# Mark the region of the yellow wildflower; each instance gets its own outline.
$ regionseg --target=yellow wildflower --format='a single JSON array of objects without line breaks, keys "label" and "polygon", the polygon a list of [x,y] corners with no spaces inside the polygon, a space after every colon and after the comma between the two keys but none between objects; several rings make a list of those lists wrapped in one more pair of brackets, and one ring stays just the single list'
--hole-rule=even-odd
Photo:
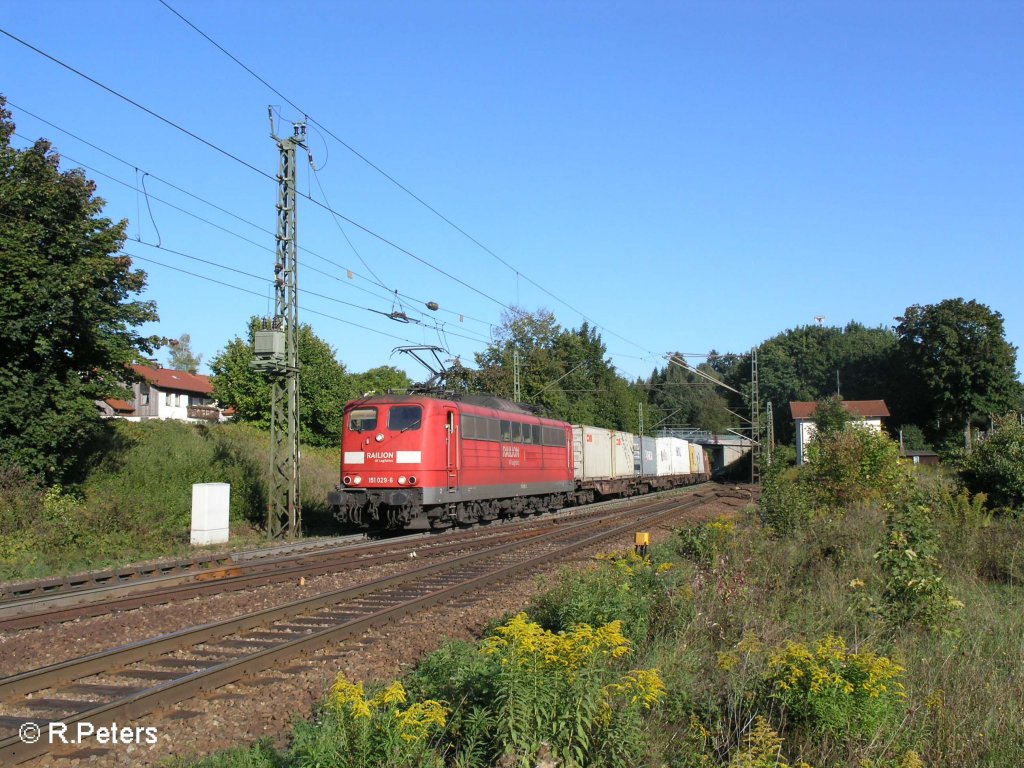
[{"label": "yellow wildflower", "polygon": [[395,681],[374,698],[372,701],[373,706],[382,705],[404,704],[407,700],[406,692],[401,682]]},{"label": "yellow wildflower", "polygon": [[733,650],[717,652],[717,666],[722,670],[727,672],[730,671],[740,664],[741,660],[740,654]]},{"label": "yellow wildflower", "polygon": [[348,707],[354,717],[359,717],[369,719],[372,715],[370,704],[366,699],[362,681],[353,684],[341,673],[332,687],[331,698],[335,706],[341,708]]},{"label": "yellow wildflower", "polygon": [[431,727],[444,728],[446,724],[449,711],[441,702],[432,699],[413,704],[403,711],[396,711],[395,716],[399,723],[401,738],[406,741],[415,741],[425,739]]}]

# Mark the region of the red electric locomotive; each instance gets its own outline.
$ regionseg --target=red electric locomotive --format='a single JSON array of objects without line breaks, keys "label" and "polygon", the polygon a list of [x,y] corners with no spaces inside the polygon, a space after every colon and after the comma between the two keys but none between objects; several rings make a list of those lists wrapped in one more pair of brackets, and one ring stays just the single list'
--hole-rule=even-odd
[{"label": "red electric locomotive", "polygon": [[437,528],[559,508],[568,503],[575,489],[571,425],[538,416],[507,401],[492,397],[468,397],[455,401],[412,395],[363,398],[346,404],[342,439],[341,484],[327,497],[339,521],[362,527]]}]

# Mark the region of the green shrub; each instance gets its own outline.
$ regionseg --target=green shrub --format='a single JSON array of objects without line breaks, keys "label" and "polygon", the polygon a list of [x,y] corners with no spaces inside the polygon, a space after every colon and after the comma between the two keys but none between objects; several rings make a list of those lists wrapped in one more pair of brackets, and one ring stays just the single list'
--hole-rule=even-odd
[{"label": "green shrub", "polygon": [[814,515],[813,497],[808,488],[802,483],[803,471],[795,467],[787,467],[781,460],[769,463],[762,477],[761,493],[758,505],[758,515],[761,522],[772,531],[775,536],[784,537],[807,525]]},{"label": "green shrub", "polygon": [[599,556],[600,562],[597,568],[585,571],[566,569],[559,571],[556,584],[531,600],[528,612],[543,628],[553,631],[569,631],[576,624],[599,626],[621,620],[627,636],[634,642],[642,642],[650,636],[659,618],[667,621],[673,610],[682,609],[682,599],[670,593],[669,573],[672,567],[670,563],[657,564],[651,559],[630,553],[626,555],[615,554]]},{"label": "green shrub", "polygon": [[932,507],[920,492],[910,491],[895,501],[887,519],[887,540],[876,556],[883,575],[882,613],[893,625],[916,624],[931,629],[950,629],[954,612],[963,606],[951,593],[941,574],[941,565],[938,560],[937,532]]},{"label": "green shrub", "polygon": [[1017,413],[994,420],[994,429],[987,438],[979,442],[961,462],[960,475],[967,488],[976,493],[985,493],[996,508],[1008,508],[1021,509],[1024,505],[1024,428]]},{"label": "green shrub", "polygon": [[409,703],[403,683],[396,682],[368,697],[362,683],[353,683],[339,674],[317,724],[302,724],[296,728],[290,752],[290,762],[298,768],[329,766],[336,768],[424,768],[443,766],[443,760],[433,745],[436,737],[446,726],[449,710],[441,701],[429,699]]},{"label": "green shrub", "polygon": [[483,642],[483,651],[495,664],[495,693],[493,707],[498,743],[515,765],[532,768],[536,756],[545,748],[565,768],[600,767],[628,768],[638,763],[645,747],[641,734],[641,715],[664,698],[665,688],[657,669],[638,669],[618,674],[614,662],[632,652],[618,620],[597,628],[582,623],[565,632],[552,633],[520,613]]},{"label": "green shrub", "polygon": [[175,757],[160,764],[170,768],[183,768],[187,766],[194,768],[284,768],[287,764],[282,755],[275,750],[269,740],[263,740],[250,747],[230,749],[196,761]]},{"label": "green shrub", "polygon": [[903,483],[905,475],[899,465],[899,446],[885,434],[855,423],[851,423],[840,431],[817,435],[808,447],[808,457],[804,469],[808,486],[813,489],[818,505],[833,508],[841,508],[853,503],[862,503],[867,500],[882,498],[895,494]]},{"label": "green shrub", "polygon": [[815,643],[813,648],[803,643],[788,641],[771,653],[765,678],[767,695],[779,705],[787,721],[815,732],[838,736],[851,733],[861,737],[868,737],[895,728],[902,711],[905,694],[902,682],[903,668],[888,658],[869,651],[851,652],[842,638],[830,635]]},{"label": "green shrub", "polygon": [[487,706],[493,699],[492,665],[479,652],[475,643],[453,640],[448,640],[438,649],[421,660],[406,681],[407,689],[414,698],[435,698],[450,703],[457,715],[467,712],[477,706]]},{"label": "green shrub", "polygon": [[696,563],[706,566],[711,566],[717,564],[735,531],[735,524],[726,520],[719,520],[686,527],[676,531],[677,539],[677,549],[682,556]]}]

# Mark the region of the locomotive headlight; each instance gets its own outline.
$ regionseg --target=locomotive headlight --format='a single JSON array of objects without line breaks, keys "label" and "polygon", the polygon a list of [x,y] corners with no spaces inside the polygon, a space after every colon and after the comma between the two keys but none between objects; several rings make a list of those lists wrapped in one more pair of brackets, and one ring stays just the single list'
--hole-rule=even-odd
[{"label": "locomotive headlight", "polygon": [[411,476],[407,479],[410,485],[415,485],[417,480],[415,476]]},{"label": "locomotive headlight", "polygon": [[353,482],[351,476],[344,476],[342,481],[345,486],[349,485]]},{"label": "locomotive headlight", "polygon": [[383,433],[377,433],[376,437],[375,435],[375,439],[377,442],[381,442],[385,439]]},{"label": "locomotive headlight", "polygon": [[357,485],[361,484],[362,480],[361,475],[357,475],[352,478],[352,482],[356,485]]},{"label": "locomotive headlight", "polygon": [[403,486],[406,482],[406,478],[404,475],[400,475],[397,479],[398,484]]}]

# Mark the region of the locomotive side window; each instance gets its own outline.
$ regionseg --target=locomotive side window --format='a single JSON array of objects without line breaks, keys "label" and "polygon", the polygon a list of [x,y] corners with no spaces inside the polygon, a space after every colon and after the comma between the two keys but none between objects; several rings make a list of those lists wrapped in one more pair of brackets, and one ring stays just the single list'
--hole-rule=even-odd
[{"label": "locomotive side window", "polygon": [[518,422],[511,422],[511,441],[517,443],[522,443],[522,424]]},{"label": "locomotive side window", "polygon": [[484,420],[487,425],[486,439],[494,441],[499,441],[500,435],[499,420],[489,418]]},{"label": "locomotive side window", "polygon": [[350,431],[358,432],[375,429],[377,424],[377,408],[356,408],[350,412],[349,417],[348,427]]},{"label": "locomotive side window", "polygon": [[502,419],[504,420],[500,420],[500,440],[503,442],[511,442],[511,421]]},{"label": "locomotive side window", "polygon": [[556,447],[566,447],[566,435],[564,430],[550,427],[543,427],[542,436],[543,434],[543,444],[547,446]]},{"label": "locomotive side window", "polygon": [[397,405],[391,407],[388,414],[388,429],[402,432],[412,430],[419,429],[421,425],[422,409],[420,405]]},{"label": "locomotive side window", "polygon": [[461,429],[463,439],[477,439],[477,430],[476,426],[477,422],[477,417],[466,414],[461,414]]}]

